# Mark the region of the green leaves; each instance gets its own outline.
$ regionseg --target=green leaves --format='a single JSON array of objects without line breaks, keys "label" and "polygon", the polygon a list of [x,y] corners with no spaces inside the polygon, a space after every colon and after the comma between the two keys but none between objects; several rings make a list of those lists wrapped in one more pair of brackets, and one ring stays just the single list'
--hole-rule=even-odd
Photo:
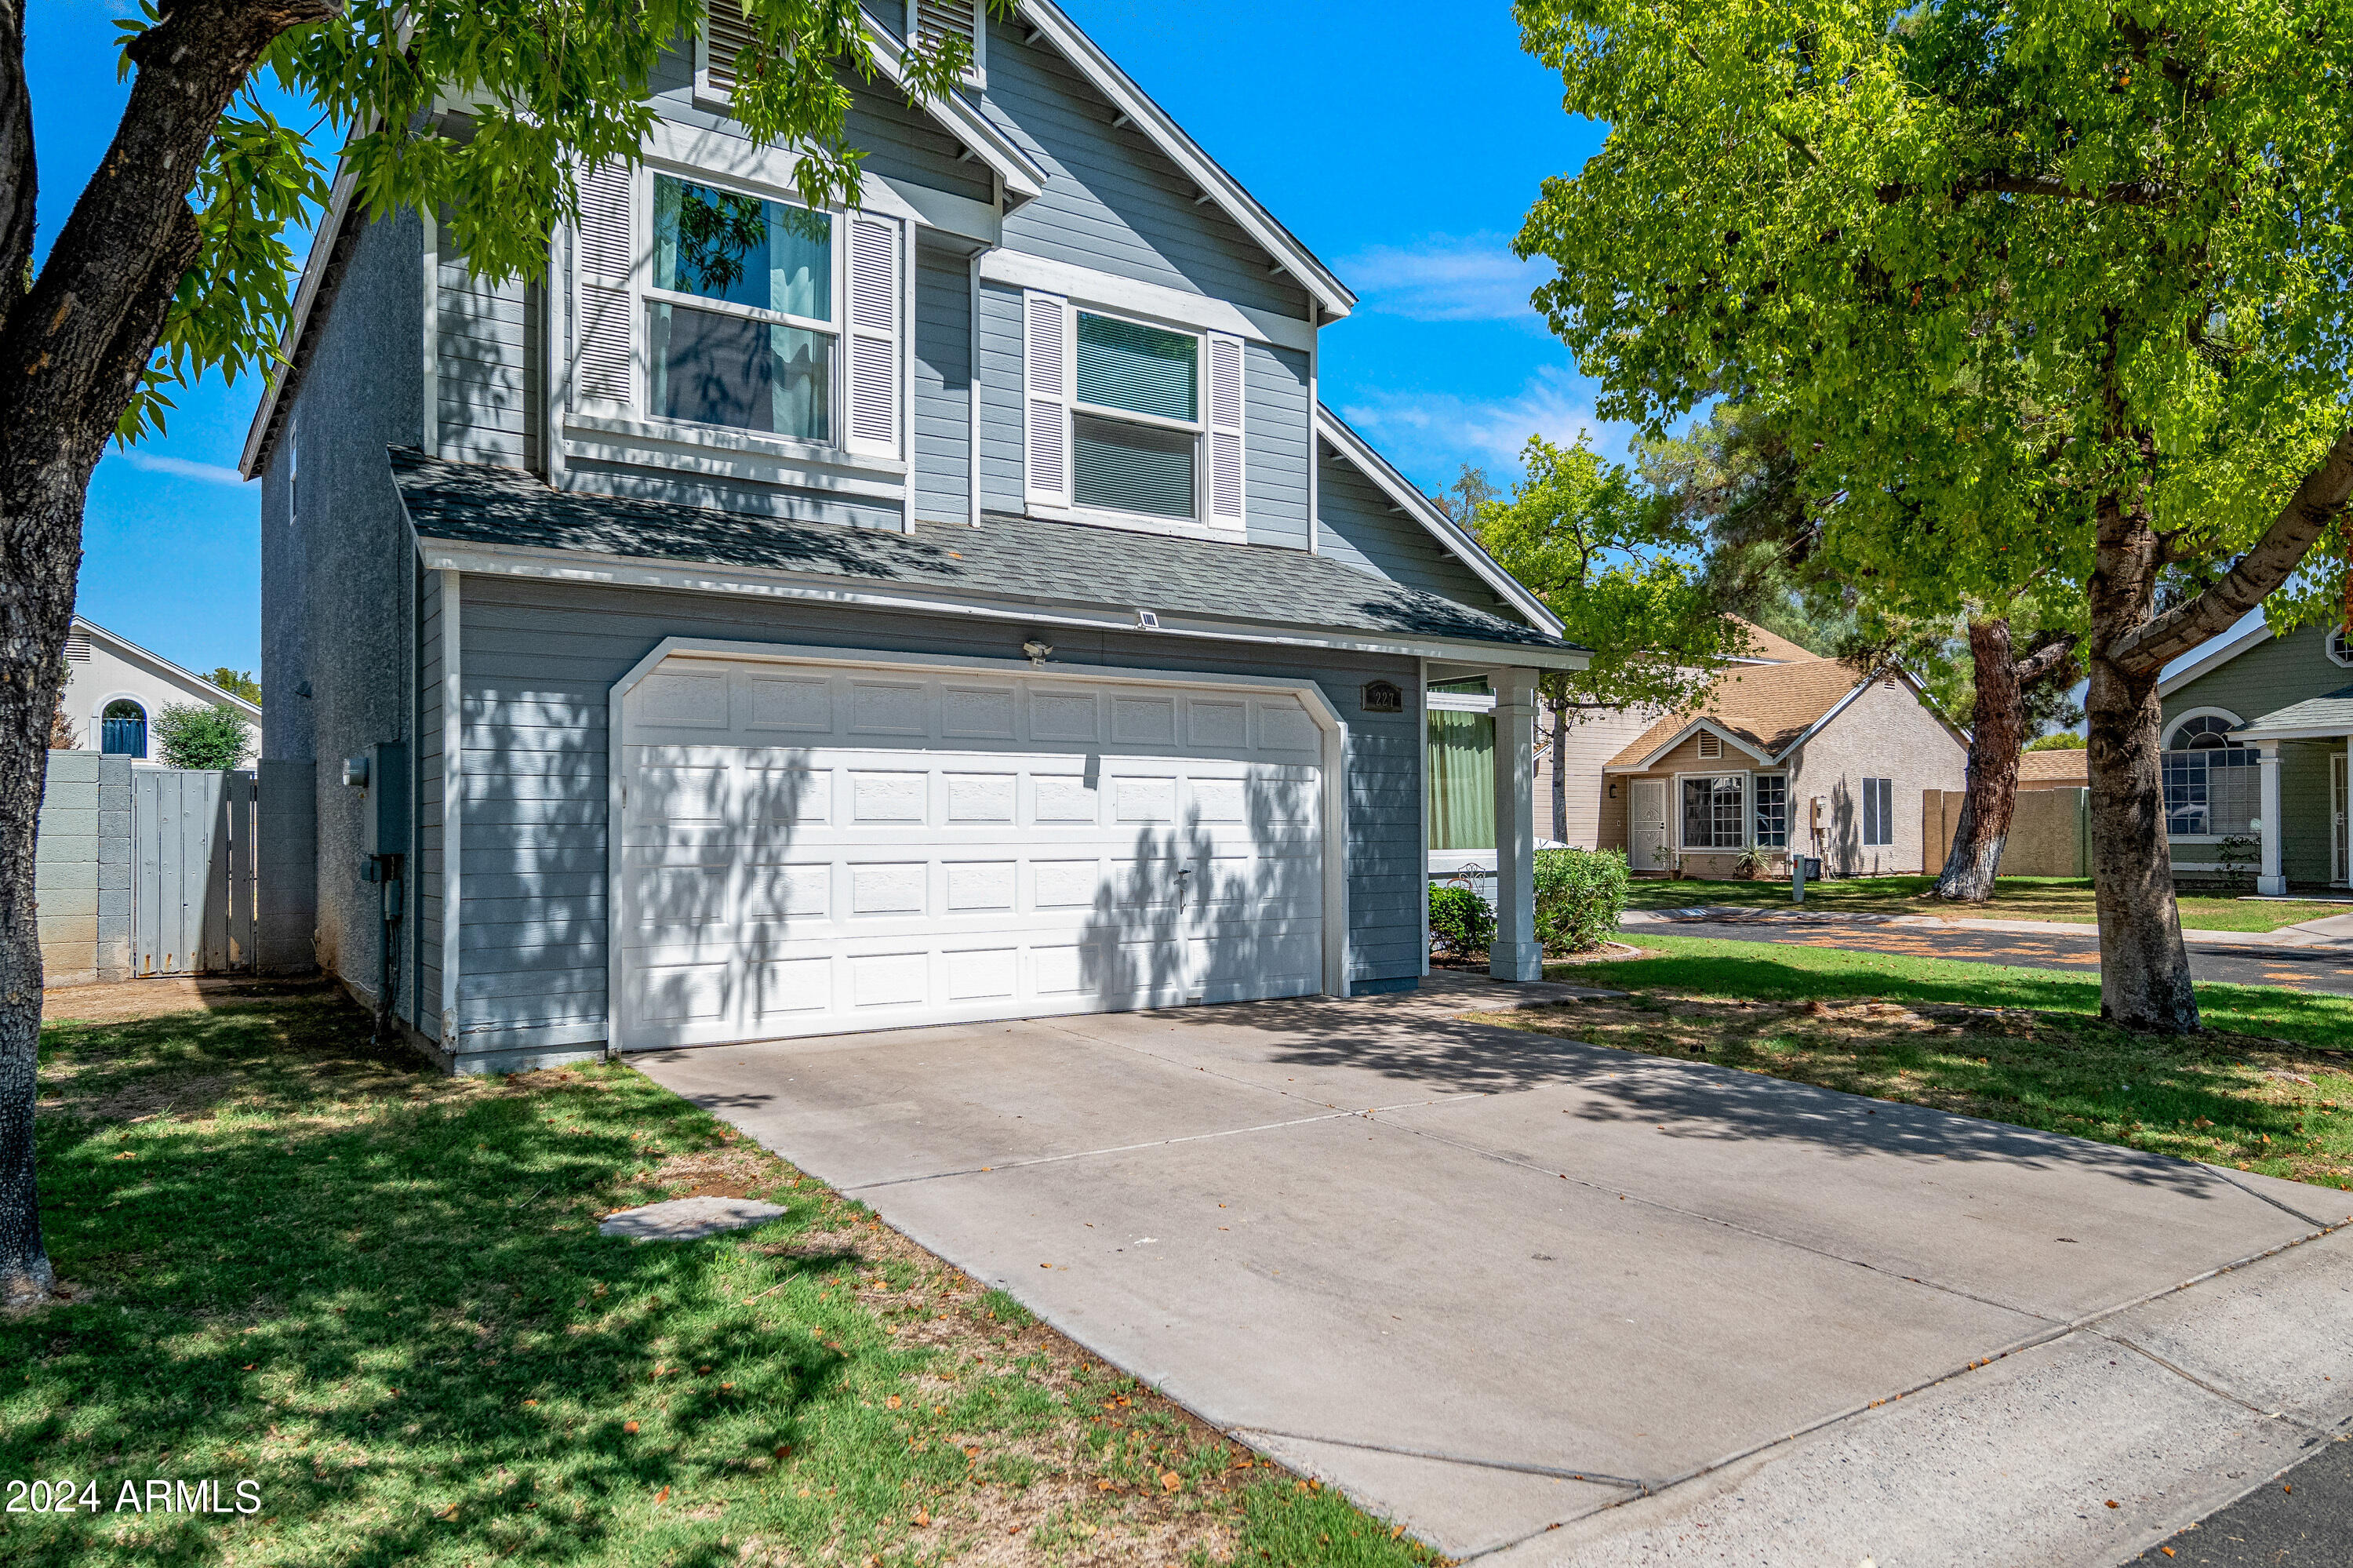
[{"label": "green leaves", "polygon": [[[212,369],[237,376],[275,354],[290,306],[296,263],[290,238],[328,203],[331,168],[351,183],[352,198],[373,217],[406,208],[438,214],[445,243],[482,276],[501,280],[544,271],[551,227],[576,216],[578,172],[613,158],[633,163],[657,114],[647,100],[659,72],[690,70],[705,21],[701,0],[348,0],[338,16],[280,35],[261,64],[280,87],[318,105],[319,120],[307,129],[280,124],[250,99],[222,122],[191,193],[203,244],[171,307],[153,366],[117,428],[125,440],[162,429],[174,388]],[[731,114],[754,143],[791,149],[793,180],[809,206],[855,205],[863,190],[860,152],[848,140],[853,83],[875,80],[881,62],[893,61],[913,99],[949,92],[970,63],[970,45],[953,36],[907,46],[869,30],[856,0],[716,0],[751,35],[735,58]],[[125,47],[156,23],[153,2],[120,26]]]}]

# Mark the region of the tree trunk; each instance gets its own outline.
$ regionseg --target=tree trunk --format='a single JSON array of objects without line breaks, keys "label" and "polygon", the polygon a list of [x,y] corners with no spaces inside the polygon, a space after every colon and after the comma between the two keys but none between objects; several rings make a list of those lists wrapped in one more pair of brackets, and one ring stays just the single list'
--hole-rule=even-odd
[{"label": "tree trunk", "polygon": [[2179,921],[2164,817],[2160,757],[2158,671],[2143,661],[2122,662],[2116,646],[2150,620],[2159,565],[2159,543],[2146,514],[2112,495],[2099,504],[2094,568],[2090,585],[2091,630],[2086,710],[2093,865],[2101,947],[2102,1016],[2130,1028],[2166,1033],[2190,1033],[2199,1028],[2199,1014]]},{"label": "tree trunk", "polygon": [[1968,630],[1974,669],[1975,695],[1961,817],[1933,895],[1946,900],[1981,903],[1993,895],[1998,868],[2014,814],[2016,785],[2024,738],[2024,702],[2010,626],[2006,618],[1970,622]]},{"label": "tree trunk", "polygon": [[0,1298],[36,1301],[50,1293],[55,1277],[42,1240],[35,1172],[34,1113],[42,980],[35,887],[35,839],[46,779],[47,745],[74,603],[84,502],[90,475],[149,367],[174,292],[199,253],[202,237],[186,198],[224,110],[270,43],[289,27],[332,14],[334,0],[178,0],[126,50],[136,70],[125,112],[96,174],[81,192],[28,290],[17,284],[28,263],[36,171],[18,7],[0,7],[0,278],[8,281],[0,338]]},{"label": "tree trunk", "polygon": [[1565,766],[1565,746],[1569,728],[1567,703],[1559,702],[1553,705],[1553,726],[1551,768],[1551,791],[1552,837],[1556,842],[1566,843],[1567,840],[1567,782]]}]

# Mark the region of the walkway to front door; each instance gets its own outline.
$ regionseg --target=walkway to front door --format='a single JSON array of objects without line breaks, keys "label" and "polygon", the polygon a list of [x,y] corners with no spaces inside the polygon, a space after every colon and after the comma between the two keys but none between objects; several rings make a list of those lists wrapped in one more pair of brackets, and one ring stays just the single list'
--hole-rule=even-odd
[{"label": "walkway to front door", "polygon": [[1289,1465],[1335,1482],[1456,1558],[1491,1550],[1523,1563],[1679,1561],[1677,1539],[1704,1540],[1714,1562],[2113,1563],[2260,1482],[2353,1415],[2353,1340],[2337,1330],[2353,1280],[2348,1195],[1725,1070],[1458,1022],[1461,1009],[1517,994],[1436,976],[1437,991],[973,1025],[669,1053],[637,1063],[1127,1370]]}]

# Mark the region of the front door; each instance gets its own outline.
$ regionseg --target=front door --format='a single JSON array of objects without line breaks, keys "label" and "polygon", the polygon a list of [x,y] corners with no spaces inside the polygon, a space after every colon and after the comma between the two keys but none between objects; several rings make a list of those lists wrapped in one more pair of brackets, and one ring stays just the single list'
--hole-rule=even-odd
[{"label": "front door", "polygon": [[2353,863],[2348,863],[2348,854],[2353,853],[2353,798],[2348,798],[2348,757],[2340,750],[2330,757],[2331,781],[2330,799],[2332,828],[2332,879],[2337,885],[2344,885],[2353,882]]},{"label": "front door", "polygon": [[1662,871],[1670,868],[1669,825],[1669,784],[1665,779],[1636,779],[1631,783],[1630,837],[1630,868],[1636,871]]}]

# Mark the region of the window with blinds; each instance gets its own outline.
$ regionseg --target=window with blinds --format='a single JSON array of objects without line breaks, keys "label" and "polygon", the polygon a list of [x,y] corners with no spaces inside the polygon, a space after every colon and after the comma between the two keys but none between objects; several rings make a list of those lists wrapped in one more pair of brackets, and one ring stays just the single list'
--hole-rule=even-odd
[{"label": "window with blinds", "polygon": [[1080,310],[1076,323],[1071,430],[1072,493],[1075,505],[1165,518],[1189,519],[1198,515],[1201,338],[1172,329]]}]

